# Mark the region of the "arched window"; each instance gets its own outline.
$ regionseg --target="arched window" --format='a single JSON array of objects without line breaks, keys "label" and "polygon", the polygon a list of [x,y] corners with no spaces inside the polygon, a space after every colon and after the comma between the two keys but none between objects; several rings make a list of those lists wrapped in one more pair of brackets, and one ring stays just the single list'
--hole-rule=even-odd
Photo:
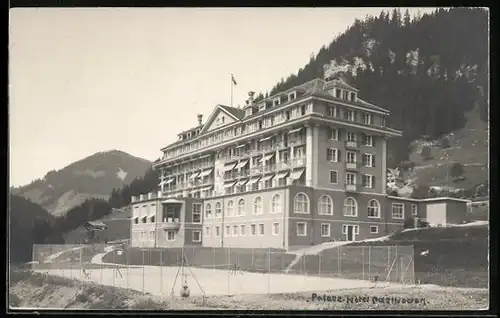
[{"label": "arched window", "polygon": [[329,195],[322,195],[319,200],[319,214],[322,215],[333,215],[333,201]]},{"label": "arched window", "polygon": [[376,218],[380,218],[380,206],[379,202],[375,199],[373,199],[369,201],[368,206],[368,217]]},{"label": "arched window", "polygon": [[219,202],[217,202],[215,206],[215,217],[217,218],[221,217],[222,212],[221,203]]},{"label": "arched window", "polygon": [[227,215],[230,216],[234,216],[234,203],[231,199],[229,202],[228,200],[227,211]]},{"label": "arched window", "polygon": [[211,204],[207,203],[205,207],[205,219],[211,219],[212,217],[212,213]]},{"label": "arched window", "polygon": [[348,216],[355,217],[357,216],[357,203],[355,199],[351,197],[349,197],[345,199],[344,204],[344,216]]},{"label": "arched window", "polygon": [[309,213],[309,199],[307,195],[303,193],[299,193],[295,196],[294,201],[294,213]]},{"label": "arched window", "polygon": [[271,203],[271,213],[280,213],[282,212],[281,207],[281,199],[279,194],[275,194],[272,198]]},{"label": "arched window", "polygon": [[255,215],[262,214],[262,198],[259,196],[258,196],[254,199],[253,206],[253,214]]},{"label": "arched window", "polygon": [[244,199],[240,199],[238,203],[238,215],[241,216],[245,215],[245,203]]}]

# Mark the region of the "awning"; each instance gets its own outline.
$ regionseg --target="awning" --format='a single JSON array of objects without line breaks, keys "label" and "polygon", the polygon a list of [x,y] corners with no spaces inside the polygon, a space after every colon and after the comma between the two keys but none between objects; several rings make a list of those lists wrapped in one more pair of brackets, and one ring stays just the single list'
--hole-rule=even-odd
[{"label": "awning", "polygon": [[270,137],[266,137],[264,138],[259,140],[259,142],[263,142],[268,140],[272,138],[272,136],[268,136]]},{"label": "awning", "polygon": [[196,172],[192,174],[189,178],[189,180],[193,180],[199,176],[200,174],[200,172]]},{"label": "awning", "polygon": [[165,185],[167,185],[171,183],[176,179],[174,178],[172,178],[170,179],[166,181],[165,180]]},{"label": "awning", "polygon": [[280,179],[285,178],[289,173],[289,171],[283,171],[285,172],[281,172],[276,175],[277,178]]},{"label": "awning", "polygon": [[196,190],[192,190],[188,193],[192,194],[196,193],[200,190],[197,189]]},{"label": "awning", "polygon": [[164,185],[166,182],[166,180],[162,180],[159,184],[160,187]]},{"label": "awning", "polygon": [[206,158],[212,156],[209,154],[205,155],[204,155],[196,159],[201,159]]},{"label": "awning", "polygon": [[214,169],[207,169],[209,170],[202,171],[199,176],[201,178],[202,178],[209,175],[213,170]]},{"label": "awning", "polygon": [[240,186],[245,185],[249,180],[250,179],[246,179],[238,181],[237,185]]},{"label": "awning", "polygon": [[235,149],[241,148],[245,146],[245,144],[243,144],[236,146]]},{"label": "awning", "polygon": [[288,131],[288,134],[290,134],[298,132],[303,129],[302,128],[302,127]]},{"label": "awning", "polygon": [[249,180],[251,181],[248,183],[252,184],[255,183],[259,181],[261,177],[259,176],[260,177],[255,177]]},{"label": "awning", "polygon": [[275,154],[276,153],[272,153],[270,154],[269,154],[260,159],[261,162],[266,161],[267,161],[272,158]]},{"label": "awning", "polygon": [[276,175],[272,174],[269,174],[271,175],[268,175],[264,177],[263,177],[261,181],[267,181],[271,179]]},{"label": "awning", "polygon": [[230,182],[232,183],[228,183],[224,184],[224,188],[234,187],[233,186],[238,182]]},{"label": "awning", "polygon": [[237,163],[236,161],[234,164],[231,164],[224,166],[224,171],[228,171],[232,170],[236,167]]},{"label": "awning", "polygon": [[212,189],[214,187],[212,186],[207,186],[209,187],[205,187],[200,190],[202,191],[208,191]]},{"label": "awning", "polygon": [[304,169],[298,169],[300,170],[295,170],[291,173],[290,177],[294,180],[295,180],[299,179],[302,175],[304,171]]},{"label": "awning", "polygon": [[244,167],[248,162],[248,160],[245,160],[241,161],[237,164],[236,169],[240,169]]}]

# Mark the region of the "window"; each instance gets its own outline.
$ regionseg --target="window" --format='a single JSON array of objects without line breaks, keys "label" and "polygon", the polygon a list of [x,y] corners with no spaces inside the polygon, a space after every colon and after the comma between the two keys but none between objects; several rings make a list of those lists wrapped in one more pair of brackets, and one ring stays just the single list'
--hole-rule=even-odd
[{"label": "window", "polygon": [[296,98],[296,92],[290,92],[288,96],[289,100],[292,100]]},{"label": "window", "polygon": [[150,231],[149,234],[149,239],[150,241],[154,241],[155,232],[154,231]]},{"label": "window", "polygon": [[331,227],[330,224],[326,223],[322,223],[321,226],[321,236],[324,237],[330,237],[330,231]]},{"label": "window", "polygon": [[373,199],[369,201],[368,206],[368,217],[371,218],[380,218],[380,205],[378,201],[374,199]]},{"label": "window", "polygon": [[333,201],[330,196],[326,195],[322,195],[319,200],[319,214],[322,215],[333,215]]},{"label": "window", "polygon": [[244,199],[240,199],[238,203],[238,215],[240,216],[244,216],[245,214],[245,203]]},{"label": "window", "polygon": [[400,203],[392,203],[392,218],[395,219],[403,219],[404,217],[404,204]]},{"label": "window", "polygon": [[372,123],[372,114],[366,113],[364,115],[364,124],[371,125]]},{"label": "window", "polygon": [[236,237],[237,235],[238,237],[238,227],[239,229],[238,225],[233,225],[233,230],[232,235]]},{"label": "window", "polygon": [[205,228],[204,236],[206,237],[210,237],[210,228],[211,227],[207,226]]},{"label": "window", "polygon": [[201,242],[201,231],[200,231],[197,230],[192,232],[192,242]]},{"label": "window", "polygon": [[234,202],[231,200],[229,200],[227,206],[227,215],[230,216],[235,216],[234,211]]},{"label": "window", "polygon": [[202,222],[201,218],[202,214],[201,215],[202,211],[201,212],[202,207],[201,203],[193,203],[192,208],[192,222],[195,223],[200,223]]},{"label": "window", "polygon": [[154,215],[150,217],[150,219],[151,223],[155,223],[155,216]]},{"label": "window", "polygon": [[262,236],[264,235],[264,224],[260,223],[262,224],[257,225],[259,226],[259,235]]},{"label": "window", "polygon": [[327,161],[332,162],[338,162],[338,153],[337,149],[333,148],[327,148]]},{"label": "window", "polygon": [[255,215],[259,215],[263,213],[262,210],[262,198],[259,196],[258,196],[254,199],[253,206],[253,214]]},{"label": "window", "polygon": [[220,226],[216,226],[215,229],[215,235],[216,237],[220,237]]},{"label": "window", "polygon": [[341,98],[341,90],[339,89],[335,89],[335,97],[337,98]]},{"label": "window", "polygon": [[229,225],[226,225],[226,230],[225,234],[227,237],[231,236],[231,229]]},{"label": "window", "polygon": [[368,167],[372,167],[372,160],[373,154],[368,153],[364,153],[362,157],[362,162],[363,166]]},{"label": "window", "polygon": [[175,239],[175,232],[173,231],[167,231],[167,241],[174,241]]},{"label": "window", "polygon": [[346,175],[346,184],[349,185],[355,185],[356,183],[356,175],[355,173],[347,172]]},{"label": "window", "polygon": [[297,222],[297,236],[306,236],[307,234],[307,224],[304,222]]},{"label": "window", "polygon": [[267,189],[272,187],[273,178],[271,178],[264,181],[264,188]]},{"label": "window", "polygon": [[251,230],[250,234],[253,236],[257,235],[256,234],[256,226],[255,224],[251,224]]},{"label": "window", "polygon": [[336,107],[332,106],[334,107],[329,107],[328,110],[328,116],[331,117],[336,117],[337,112],[336,111]]},{"label": "window", "polygon": [[372,175],[364,174],[362,178],[362,186],[366,188],[373,188],[373,181],[374,177]]},{"label": "window", "polygon": [[350,94],[350,100],[352,101],[356,101],[356,93],[352,92]]},{"label": "window", "polygon": [[335,170],[330,170],[330,183],[333,184],[337,184],[338,182],[338,172]]},{"label": "window", "polygon": [[240,235],[243,236],[247,234],[245,234],[246,230],[246,226],[244,225],[240,225]]},{"label": "window", "polygon": [[211,204],[207,203],[209,204],[206,204],[205,209],[205,219],[211,219],[212,217]]},{"label": "window", "polygon": [[272,234],[275,235],[279,235],[280,229],[280,223],[276,222],[273,223]]},{"label": "window", "polygon": [[418,209],[417,204],[412,204],[412,216],[417,216],[418,214]]},{"label": "window", "polygon": [[352,132],[347,132],[347,141],[351,142],[355,142],[356,140],[356,134]]},{"label": "window", "polygon": [[344,119],[347,120],[351,121],[355,121],[355,115],[354,111],[349,110],[345,110],[345,112]]},{"label": "window", "polygon": [[356,163],[356,153],[351,151],[347,151],[346,153],[346,157],[347,163]]},{"label": "window", "polygon": [[343,93],[342,96],[343,99],[348,100],[348,92],[346,91],[341,92]]},{"label": "window", "polygon": [[279,194],[275,194],[272,198],[271,203],[271,213],[281,213],[281,199]]},{"label": "window", "polygon": [[217,202],[215,206],[215,216],[216,218],[220,218],[222,214],[222,210],[221,203],[219,202]]},{"label": "window", "polygon": [[370,233],[373,234],[378,234],[378,226],[370,226]]},{"label": "window", "polygon": [[344,216],[355,217],[357,216],[357,203],[355,199],[351,197],[349,197],[345,199],[344,204]]},{"label": "window", "polygon": [[373,145],[373,136],[369,135],[363,135],[363,145],[372,147]]},{"label": "window", "polygon": [[307,195],[303,193],[299,193],[295,196],[294,201],[294,213],[301,213],[308,214],[309,212],[309,199]]}]

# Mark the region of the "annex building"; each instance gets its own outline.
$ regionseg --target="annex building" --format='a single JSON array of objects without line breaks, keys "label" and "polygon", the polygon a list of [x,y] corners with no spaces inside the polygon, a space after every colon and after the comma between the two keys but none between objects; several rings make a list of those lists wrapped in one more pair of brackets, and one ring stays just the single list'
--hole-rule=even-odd
[{"label": "annex building", "polygon": [[158,192],[132,197],[133,217],[131,227],[131,246],[156,247],[178,247],[188,245],[200,245],[212,247],[262,247],[281,248],[287,250],[334,240],[353,241],[380,236],[402,229],[405,219],[417,216],[442,225],[459,220],[466,211],[466,200],[446,198],[419,200],[390,197],[386,193],[386,152],[388,138],[401,136],[402,132],[386,127],[389,111],[361,99],[358,90],[340,79],[325,80],[316,79],[257,102],[252,91],[244,109],[217,105],[205,122],[200,114],[196,126],[178,134],[178,141],[162,148],[163,157],[153,165],[161,174]]}]

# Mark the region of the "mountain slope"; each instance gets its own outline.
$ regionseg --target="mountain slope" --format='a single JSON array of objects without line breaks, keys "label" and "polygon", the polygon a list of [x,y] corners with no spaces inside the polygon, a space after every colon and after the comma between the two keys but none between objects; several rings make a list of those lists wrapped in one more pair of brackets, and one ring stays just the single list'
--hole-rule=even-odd
[{"label": "mountain slope", "polygon": [[89,198],[98,198],[106,200],[110,197],[111,193],[115,188],[119,188],[132,182],[135,178],[142,177],[151,166],[151,162],[141,158],[135,157],[121,151],[114,150],[106,152],[100,152],[71,164],[64,168],[58,171],[51,171],[47,173],[43,180],[37,180],[28,185],[18,188],[12,189],[12,193],[18,195],[25,197],[31,201],[40,205],[53,215],[63,215],[72,208],[79,205]]}]

